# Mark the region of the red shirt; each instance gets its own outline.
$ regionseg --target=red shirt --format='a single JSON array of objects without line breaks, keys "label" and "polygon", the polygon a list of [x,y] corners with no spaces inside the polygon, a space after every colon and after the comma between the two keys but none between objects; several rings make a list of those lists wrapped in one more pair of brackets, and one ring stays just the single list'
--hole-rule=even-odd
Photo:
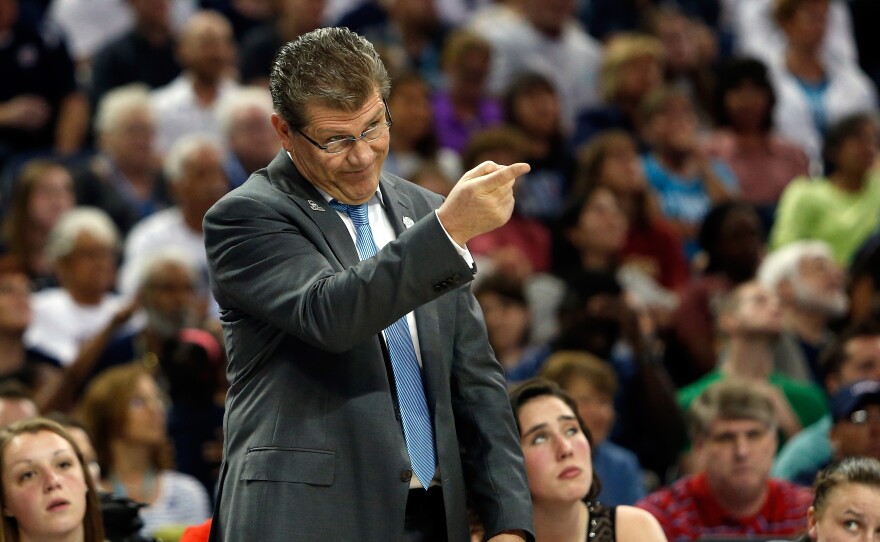
[{"label": "red shirt", "polygon": [[666,222],[662,220],[654,220],[648,227],[640,228],[634,226],[629,229],[625,245],[622,251],[622,263],[635,264],[658,282],[661,286],[673,291],[683,290],[690,279],[690,271],[681,239],[673,228]]},{"label": "red shirt", "polygon": [[805,530],[807,522],[807,511],[812,503],[812,494],[809,489],[781,480],[772,479],[768,482],[769,492],[761,509],[754,515],[746,517],[734,517],[727,513],[709,491],[705,473],[684,478],[645,497],[635,505],[645,509],[657,518],[670,542],[697,540],[704,535],[798,535]]}]

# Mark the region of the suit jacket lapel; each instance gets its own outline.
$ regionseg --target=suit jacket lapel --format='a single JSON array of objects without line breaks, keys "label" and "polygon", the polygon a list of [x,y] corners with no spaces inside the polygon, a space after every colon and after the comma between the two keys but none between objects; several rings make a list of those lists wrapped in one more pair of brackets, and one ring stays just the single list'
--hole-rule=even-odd
[{"label": "suit jacket lapel", "polygon": [[336,212],[328,205],[324,198],[298,171],[286,152],[282,150],[269,165],[267,169],[270,182],[285,193],[321,231],[332,251],[344,268],[350,267],[359,262],[359,256],[347,228]]},{"label": "suit jacket lapel", "polygon": [[397,181],[387,176],[383,175],[380,179],[380,183],[385,211],[395,231],[395,234],[398,238],[406,228],[404,220],[408,218],[414,222],[419,218],[413,216],[415,212],[412,201],[408,195],[402,192],[398,191],[396,187]]}]

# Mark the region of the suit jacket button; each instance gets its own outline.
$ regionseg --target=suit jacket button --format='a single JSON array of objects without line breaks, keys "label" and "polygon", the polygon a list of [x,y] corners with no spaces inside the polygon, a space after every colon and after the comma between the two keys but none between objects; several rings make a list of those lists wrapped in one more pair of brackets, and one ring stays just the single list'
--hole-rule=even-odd
[{"label": "suit jacket button", "polygon": [[443,289],[443,286],[440,284],[435,284],[433,287],[433,288],[435,291],[439,291]]},{"label": "suit jacket button", "polygon": [[401,481],[406,482],[410,482],[414,473],[411,470],[407,469],[400,471],[400,477]]},{"label": "suit jacket button", "polygon": [[461,282],[462,278],[461,274],[457,273],[455,273],[452,277],[452,281],[453,283],[457,283]]}]

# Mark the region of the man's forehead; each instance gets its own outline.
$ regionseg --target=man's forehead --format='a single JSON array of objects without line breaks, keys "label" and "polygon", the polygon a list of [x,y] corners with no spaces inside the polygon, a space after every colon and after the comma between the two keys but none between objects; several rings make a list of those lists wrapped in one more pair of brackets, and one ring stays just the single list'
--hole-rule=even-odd
[{"label": "man's forehead", "polygon": [[755,430],[763,431],[769,427],[764,421],[748,418],[715,418],[710,425],[710,433],[714,434],[731,432],[738,433],[743,433]]},{"label": "man's forehead", "polygon": [[310,124],[316,121],[323,120],[342,123],[355,121],[362,118],[373,114],[379,110],[379,106],[385,107],[382,97],[376,92],[366,99],[361,105],[352,108],[344,107],[339,104],[324,100],[316,99],[310,101],[305,104],[304,110],[307,121]]},{"label": "man's forehead", "polygon": [[843,363],[868,359],[880,361],[880,335],[855,336],[846,342],[845,349],[846,354]]}]

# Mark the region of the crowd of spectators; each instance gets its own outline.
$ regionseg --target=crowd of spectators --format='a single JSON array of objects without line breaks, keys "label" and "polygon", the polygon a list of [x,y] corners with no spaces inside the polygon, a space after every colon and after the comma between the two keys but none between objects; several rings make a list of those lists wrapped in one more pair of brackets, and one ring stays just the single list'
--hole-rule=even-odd
[{"label": "crowd of spectators", "polygon": [[608,505],[638,505],[655,515],[670,541],[713,535],[795,536],[804,532],[815,473],[848,456],[880,457],[880,46],[875,28],[880,4],[867,0],[0,0],[0,426],[52,410],[80,416],[95,443],[98,482],[110,493],[144,502],[145,536],[206,520],[221,457],[225,365],[218,307],[210,295],[201,227],[207,209],[277,155],[280,145],[270,123],[269,69],[278,46],[320,26],[348,26],[374,42],[393,78],[388,110],[393,122],[386,170],[445,195],[462,172],[484,161],[530,163],[531,171],[517,181],[514,215],[505,226],[468,243],[479,270],[473,289],[484,311],[489,339],[511,385],[540,375],[567,391],[591,437],[587,446],[603,490],[588,497]]}]

